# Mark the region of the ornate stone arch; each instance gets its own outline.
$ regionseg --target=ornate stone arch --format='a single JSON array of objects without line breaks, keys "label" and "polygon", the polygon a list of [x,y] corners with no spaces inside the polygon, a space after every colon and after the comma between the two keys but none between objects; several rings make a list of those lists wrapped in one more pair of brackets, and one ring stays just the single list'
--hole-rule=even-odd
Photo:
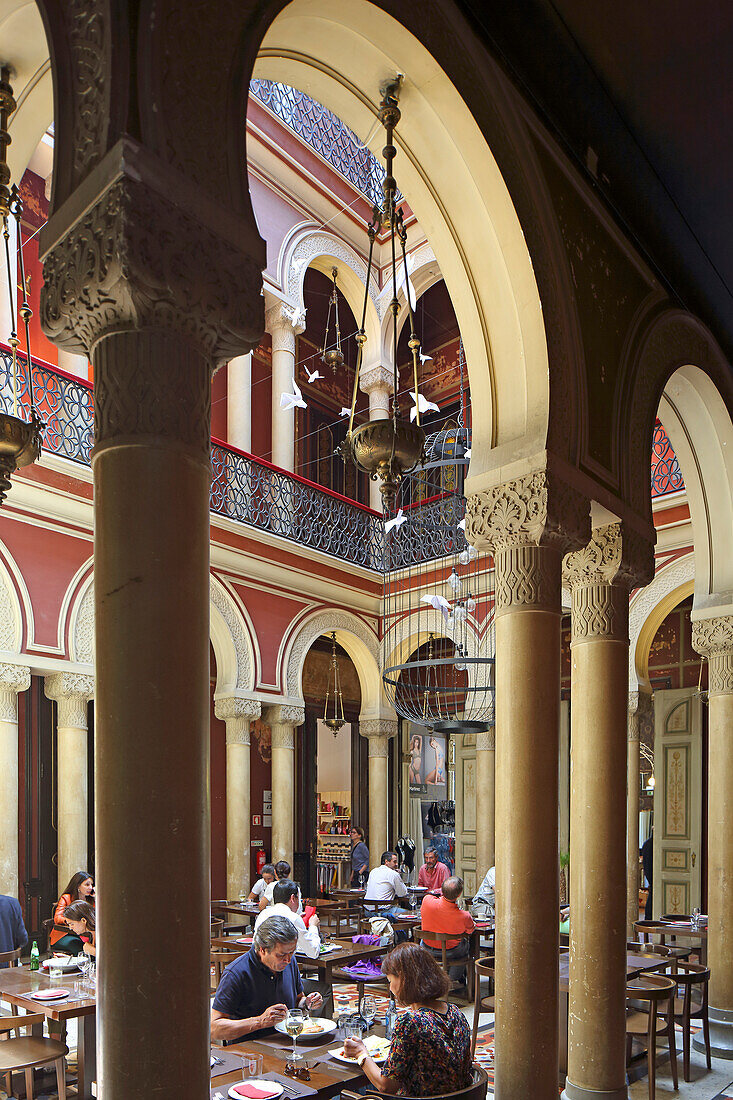
[{"label": "ornate stone arch", "polygon": [[682,600],[688,597],[693,591],[695,572],[695,562],[693,554],[687,554],[659,570],[650,584],[636,592],[629,606],[629,691],[633,692],[648,686],[648,664],[651,643],[661,623],[669,612]]},{"label": "ornate stone arch", "polygon": [[649,454],[655,417],[660,415],[682,470],[690,509],[695,555],[695,609],[700,610],[729,603],[733,597],[733,557],[730,553],[730,532],[733,527],[733,371],[705,325],[689,314],[678,309],[661,312],[651,320],[640,337],[627,372],[628,396],[624,406],[628,411],[621,440],[625,457],[624,496],[638,514],[651,519]]},{"label": "ornate stone arch", "polygon": [[0,650],[13,653],[20,652],[23,639],[23,612],[19,598],[8,567],[4,559],[9,554],[3,546],[0,555]]},{"label": "ornate stone arch", "polygon": [[382,695],[382,688],[379,667],[379,644],[376,634],[360,619],[347,611],[326,609],[315,612],[299,624],[289,642],[283,662],[283,684],[289,698],[302,698],[302,673],[307,653],[316,639],[335,630],[337,639],[353,661],[358,673],[362,695],[361,710],[365,713],[379,712]]},{"label": "ornate stone arch", "polygon": [[81,588],[71,614],[69,635],[70,657],[72,661],[95,665],[95,609],[94,576],[92,570]]}]

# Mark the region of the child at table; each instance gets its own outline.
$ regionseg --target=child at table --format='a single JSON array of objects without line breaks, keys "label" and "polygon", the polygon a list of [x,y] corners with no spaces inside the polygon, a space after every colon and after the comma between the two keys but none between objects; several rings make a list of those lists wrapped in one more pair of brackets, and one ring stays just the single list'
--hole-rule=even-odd
[{"label": "child at table", "polygon": [[67,907],[64,914],[66,922],[72,931],[82,941],[84,953],[96,957],[96,929],[95,910],[88,902],[78,901]]}]

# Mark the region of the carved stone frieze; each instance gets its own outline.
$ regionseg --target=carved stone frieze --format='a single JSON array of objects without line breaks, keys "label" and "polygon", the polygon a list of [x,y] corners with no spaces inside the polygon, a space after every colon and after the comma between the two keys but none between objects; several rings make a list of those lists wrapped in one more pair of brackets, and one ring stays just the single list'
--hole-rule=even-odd
[{"label": "carved stone frieze", "polygon": [[560,611],[561,602],[561,553],[556,547],[528,544],[503,548],[495,552],[495,593],[497,617],[513,607],[521,606]]},{"label": "carved stone frieze", "polygon": [[24,666],[5,663],[0,663],[0,720],[10,722],[17,722],[17,698],[19,693],[26,691],[30,687],[31,679],[30,669]]},{"label": "carved stone frieze", "polygon": [[482,751],[494,751],[496,746],[495,729],[492,727],[491,729],[477,733],[476,738],[476,748],[477,752]]},{"label": "carved stone frieze", "polygon": [[[211,365],[218,365],[251,349],[262,330],[261,274],[258,263],[151,184],[132,176],[133,169],[119,152],[128,174],[116,176],[82,215],[50,241],[57,224],[52,218],[44,238],[44,284],[41,297],[41,320],[45,331],[59,346],[91,356],[98,342],[107,334],[152,327],[182,334],[195,343]],[[133,160],[137,146],[128,139],[118,145]]]},{"label": "carved stone frieze", "polygon": [[[341,261],[351,268],[363,285],[366,281],[366,267],[356,252],[335,236],[316,231],[308,233],[298,241],[291,255],[288,269],[285,276],[287,295],[293,300],[302,300],[305,272],[312,260],[323,256]],[[370,283],[369,292],[379,316],[381,317],[382,309],[377,287],[373,275]]]},{"label": "carved stone frieze", "polygon": [[369,759],[387,759],[389,750],[389,738],[385,736],[374,735],[369,737],[368,742],[368,755]]},{"label": "carved stone frieze", "polygon": [[241,718],[249,720],[254,720],[260,717],[261,711],[261,704],[259,700],[241,697],[234,695],[215,699],[215,714],[217,718],[227,721]]},{"label": "carved stone frieze", "polygon": [[[378,675],[379,645],[375,634],[357,617],[346,612],[326,610],[307,620],[296,637],[288,654],[285,678],[287,693],[292,697],[297,697],[301,691],[301,674],[306,655],[315,640],[322,635],[341,630],[353,635],[365,645],[374,659],[375,675]],[[366,685],[362,685],[363,692]]]},{"label": "carved stone frieze", "polygon": [[233,643],[236,654],[237,668],[237,687],[247,690],[253,690],[255,678],[252,645],[244,624],[241,613],[233,597],[220,581],[211,576],[210,581],[210,596],[211,602],[221,614],[225,622]]},{"label": "carved stone frieze", "polygon": [[695,651],[708,659],[709,695],[733,693],[733,616],[721,616],[692,621],[692,643]]},{"label": "carved stone frieze", "polygon": [[399,725],[398,719],[383,718],[367,719],[359,719],[359,734],[365,738],[382,737],[389,739],[397,736]]},{"label": "carved stone frieze", "polygon": [[86,674],[67,672],[60,672],[45,677],[44,691],[47,697],[57,703],[57,728],[87,729],[87,705],[95,692],[95,677]]},{"label": "carved stone frieze", "polygon": [[234,745],[249,746],[251,742],[250,739],[250,719],[243,717],[226,719],[226,745]]}]

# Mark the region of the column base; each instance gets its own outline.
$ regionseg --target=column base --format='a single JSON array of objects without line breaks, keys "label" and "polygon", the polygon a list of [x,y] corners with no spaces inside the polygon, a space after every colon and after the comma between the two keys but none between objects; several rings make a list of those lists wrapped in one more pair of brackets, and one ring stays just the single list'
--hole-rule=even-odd
[{"label": "column base", "polygon": [[600,1090],[587,1088],[573,1084],[567,1077],[565,1087],[561,1095],[561,1100],[628,1100],[628,1089],[626,1084],[622,1087],[618,1089],[606,1090]]},{"label": "column base", "polygon": [[[709,1007],[709,1016],[711,1052],[713,1057],[729,1060],[733,1060],[733,1011]],[[703,1032],[701,1031],[693,1039],[693,1048],[704,1053],[705,1049]]]}]

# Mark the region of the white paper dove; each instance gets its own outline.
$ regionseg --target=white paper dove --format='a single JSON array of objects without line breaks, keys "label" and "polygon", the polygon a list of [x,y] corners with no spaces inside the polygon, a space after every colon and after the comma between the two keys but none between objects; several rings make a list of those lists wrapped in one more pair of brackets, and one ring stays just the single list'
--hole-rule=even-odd
[{"label": "white paper dove", "polygon": [[422,415],[429,411],[440,411],[439,407],[436,403],[428,401],[421,393],[418,393],[417,398],[417,405],[413,404],[410,414],[410,419],[413,423],[415,421],[418,408],[421,415]]},{"label": "white paper dove", "polygon": [[448,622],[451,606],[449,602],[441,595],[436,593],[431,593],[422,596],[421,602],[429,604],[436,610],[441,612],[446,622]]},{"label": "white paper dove", "polygon": [[427,355],[420,351],[419,356],[420,362],[424,365],[427,361],[432,361],[433,357],[429,355]]},{"label": "white paper dove", "polygon": [[461,529],[465,534],[465,531],[466,521],[464,517],[457,525],[459,529]]},{"label": "white paper dove", "polygon": [[342,407],[340,411],[340,416],[345,417],[351,417],[351,409],[347,407]]},{"label": "white paper dove", "polygon": [[324,376],[320,374],[318,370],[312,371],[312,372],[307,369],[307,367],[304,367],[308,380],[309,385],[313,383],[319,379],[323,379]]},{"label": "white paper dove", "polygon": [[387,533],[394,528],[398,528],[408,520],[403,514],[403,509],[400,508],[396,516],[386,521],[384,525],[385,533]]},{"label": "white paper dove", "polygon": [[302,393],[294,379],[293,382],[293,394],[282,392],[280,398],[280,407],[287,410],[297,407],[305,409],[307,404],[302,397]]},{"label": "white paper dove", "polygon": [[291,309],[287,309],[284,311],[290,320],[293,328],[297,328],[305,324],[306,308],[294,307]]},{"label": "white paper dove", "polygon": [[472,450],[469,446],[464,453],[464,457],[470,460],[471,456],[471,450]]}]

